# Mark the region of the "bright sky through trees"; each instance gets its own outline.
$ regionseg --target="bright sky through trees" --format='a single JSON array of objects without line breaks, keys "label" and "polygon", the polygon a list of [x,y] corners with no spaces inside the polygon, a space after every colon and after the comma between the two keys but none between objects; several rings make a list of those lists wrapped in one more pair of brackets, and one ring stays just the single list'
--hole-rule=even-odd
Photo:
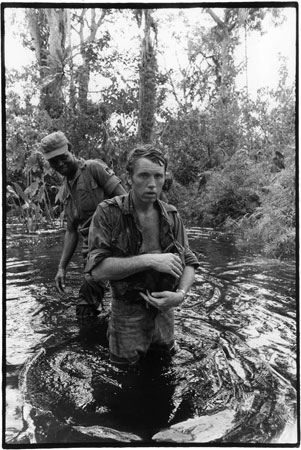
[{"label": "bright sky through trees", "polygon": [[[264,19],[264,30],[267,32],[263,35],[257,32],[248,33],[247,40],[248,79],[249,94],[256,95],[257,90],[263,87],[276,88],[279,78],[279,73],[280,63],[279,56],[287,57],[287,63],[289,82],[293,82],[296,70],[296,12],[294,8],[285,8],[284,13],[286,19],[282,25],[275,27],[272,23],[270,17]],[[242,44],[239,49],[238,58],[245,59],[245,49],[243,39]],[[245,85],[246,79],[245,72],[236,78],[239,85]]]},{"label": "bright sky through trees", "polygon": [[[286,19],[283,24],[277,27],[273,24],[270,17],[264,18],[264,26],[265,34],[261,35],[260,33],[255,31],[248,33],[246,45],[244,33],[241,36],[241,44],[238,48],[236,54],[238,64],[245,61],[247,50],[248,72],[248,78],[245,72],[241,73],[237,78],[237,84],[239,88],[243,88],[248,80],[248,91],[251,96],[256,96],[257,90],[263,87],[275,88],[278,84],[280,63],[279,56],[286,58],[289,77],[289,83],[294,80],[296,68],[296,9],[287,7],[283,9],[283,13]],[[5,66],[9,69],[15,69],[19,70],[22,66],[25,66],[34,60],[34,53],[28,49],[23,47],[18,36],[18,28],[9,25],[10,9],[6,9],[5,14],[5,21],[6,25],[5,34]],[[169,49],[166,53],[164,64],[170,65],[177,62],[176,52],[180,49],[174,48],[174,42],[167,43],[171,32],[165,34],[161,29],[160,36],[164,36],[164,41],[165,45],[170,45]],[[196,14],[196,8],[186,9],[186,13],[192,23],[199,19],[200,15]],[[22,11],[13,8],[16,27],[21,17]],[[208,20],[204,19],[204,25],[208,25]],[[121,46],[125,46],[124,40]]]}]

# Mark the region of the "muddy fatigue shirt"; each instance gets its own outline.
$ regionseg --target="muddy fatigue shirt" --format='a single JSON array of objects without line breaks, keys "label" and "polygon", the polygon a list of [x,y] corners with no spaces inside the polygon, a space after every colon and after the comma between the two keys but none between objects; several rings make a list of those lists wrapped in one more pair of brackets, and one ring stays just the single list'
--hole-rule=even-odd
[{"label": "muddy fatigue shirt", "polygon": [[83,253],[87,253],[87,245],[89,225],[93,214],[98,204],[105,199],[112,197],[113,192],[121,182],[111,169],[106,164],[96,160],[88,160],[80,159],[78,169],[74,178],[71,182],[65,179],[64,206],[64,210],[67,223],[67,229],[71,231],[75,230],[81,232],[84,237],[83,248]]},{"label": "muddy fatigue shirt", "polygon": [[[140,250],[142,243],[142,235],[130,193],[103,202],[98,206],[91,223],[89,234],[89,252],[85,272],[88,273],[104,259],[110,257],[128,257],[140,254]],[[171,253],[178,253],[184,265],[197,267],[199,263],[196,257],[189,247],[187,235],[181,219],[175,207],[157,199],[155,204],[160,214],[160,231],[159,236],[162,252]],[[113,298],[130,303],[142,300],[138,292],[147,290],[151,291],[175,290],[178,282],[175,278],[168,274],[161,273],[151,269],[130,276],[121,280],[110,280]]]}]

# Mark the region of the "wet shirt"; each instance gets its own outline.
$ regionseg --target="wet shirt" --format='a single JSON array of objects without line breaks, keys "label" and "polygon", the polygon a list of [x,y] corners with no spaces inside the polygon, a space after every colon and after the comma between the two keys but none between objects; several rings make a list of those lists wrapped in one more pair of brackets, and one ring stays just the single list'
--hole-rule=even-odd
[{"label": "wet shirt", "polygon": [[[141,254],[142,236],[138,218],[131,197],[131,193],[102,202],[98,207],[92,219],[89,234],[89,252],[85,272],[90,273],[93,268],[106,258],[111,257],[128,257]],[[160,222],[159,239],[162,252],[179,254],[184,266],[199,266],[198,260],[189,247],[187,235],[181,219],[175,207],[157,199],[155,206],[159,210]],[[159,290],[174,290],[178,281],[168,274],[163,274],[154,270],[148,270],[130,276],[121,280],[110,280],[114,297],[127,298],[132,302],[135,297],[132,291]]]},{"label": "wet shirt", "polygon": [[87,221],[91,218],[98,204],[107,198],[110,198],[116,188],[120,183],[119,179],[110,168],[103,163],[95,160],[87,160],[80,159],[78,169],[73,180],[69,181],[65,180],[65,214],[67,221],[67,227],[70,231],[79,229],[84,226]]}]

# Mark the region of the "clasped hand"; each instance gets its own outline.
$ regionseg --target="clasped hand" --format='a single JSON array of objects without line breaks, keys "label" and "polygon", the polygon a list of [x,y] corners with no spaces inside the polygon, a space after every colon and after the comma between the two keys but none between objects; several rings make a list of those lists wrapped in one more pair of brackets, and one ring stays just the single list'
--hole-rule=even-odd
[{"label": "clasped hand", "polygon": [[[159,272],[169,274],[178,279],[182,276],[184,269],[179,255],[171,253],[161,253],[157,254],[151,254],[151,264],[153,269]],[[178,306],[182,300],[182,294],[170,291],[155,292],[149,293],[149,291],[145,291],[148,293],[139,293],[145,301],[158,309],[162,311],[169,309],[169,308]]]},{"label": "clasped hand", "polygon": [[167,273],[177,278],[181,277],[183,271],[183,267],[181,259],[178,254],[168,253],[159,253],[157,254],[151,254],[151,263],[153,269],[159,272]]},{"label": "clasped hand", "polygon": [[161,311],[163,311],[169,309],[169,308],[178,306],[181,302],[183,297],[181,292],[161,291],[163,292],[153,292],[150,294],[148,290],[146,294],[141,292],[140,293],[140,294],[145,301],[155,307]]}]

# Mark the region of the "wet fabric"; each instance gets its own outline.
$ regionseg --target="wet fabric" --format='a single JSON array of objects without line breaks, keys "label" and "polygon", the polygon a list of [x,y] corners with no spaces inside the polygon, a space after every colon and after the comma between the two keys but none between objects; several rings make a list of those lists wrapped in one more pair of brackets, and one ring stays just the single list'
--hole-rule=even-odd
[{"label": "wet fabric", "polygon": [[[138,219],[131,197],[131,193],[126,195],[115,197],[105,201],[98,205],[90,225],[89,238],[89,252],[85,272],[88,273],[104,259],[110,257],[125,257],[139,255],[142,244],[142,235]],[[160,219],[160,224],[159,239],[162,252],[166,252],[178,253],[184,265],[188,265],[196,267],[199,265],[197,258],[190,248],[185,228],[176,208],[170,204],[157,200],[154,206],[158,208]],[[111,285],[121,285],[128,280],[131,281],[131,276],[121,281],[111,281]]]},{"label": "wet fabric", "polygon": [[111,310],[111,316],[108,331],[109,344],[111,361],[118,364],[134,364],[139,361],[142,356],[145,356],[150,349],[157,352],[168,353],[172,351],[174,346],[174,310],[171,308],[165,311],[160,311],[152,306],[143,301],[130,303],[118,300],[113,298]]},{"label": "wet fabric", "polygon": [[[95,320],[103,309],[103,300],[106,287],[105,283],[97,283],[86,273],[83,282],[80,288],[78,302],[76,306],[76,315],[79,325],[84,326],[89,326],[94,323]],[[99,309],[100,305],[102,306],[101,310]]]},{"label": "wet fabric", "polygon": [[115,189],[121,182],[111,169],[105,163],[98,160],[87,160],[79,159],[79,166],[74,179],[70,182],[66,180],[64,187],[65,191],[64,196],[65,197],[64,204],[65,214],[67,222],[67,228],[71,231],[75,229],[87,237],[88,234],[89,222],[98,204],[105,199],[111,197]]},{"label": "wet fabric", "polygon": [[[94,212],[98,204],[103,200],[112,196],[113,192],[120,183],[120,181],[106,164],[100,160],[86,160],[80,159],[78,169],[74,178],[71,182],[65,180],[65,214],[67,221],[67,228],[70,230],[77,230],[82,235],[82,254],[85,261],[88,251],[88,232],[91,219]],[[81,325],[86,325],[100,313],[97,309],[102,302],[106,285],[105,283],[96,283],[91,277],[85,276],[85,278],[79,292],[79,300],[76,309],[76,315],[78,320]]]},{"label": "wet fabric", "polygon": [[[146,303],[140,296],[140,292],[169,290],[175,291],[178,281],[172,276],[152,270],[146,270],[123,279],[110,281],[113,299],[112,304],[112,311],[108,333],[112,361],[122,363],[135,363],[141,355],[145,354],[153,343],[168,349],[173,348],[173,307],[163,313]],[[102,202],[98,206],[91,223],[89,234],[89,251],[85,273],[89,274],[93,268],[107,257],[127,257],[140,254],[142,243],[142,235],[137,215],[131,197],[131,193]],[[160,219],[159,239],[162,252],[178,253],[184,265],[199,266],[196,257],[189,247],[187,236],[181,219],[175,207],[157,200],[155,206],[159,212]]]}]

